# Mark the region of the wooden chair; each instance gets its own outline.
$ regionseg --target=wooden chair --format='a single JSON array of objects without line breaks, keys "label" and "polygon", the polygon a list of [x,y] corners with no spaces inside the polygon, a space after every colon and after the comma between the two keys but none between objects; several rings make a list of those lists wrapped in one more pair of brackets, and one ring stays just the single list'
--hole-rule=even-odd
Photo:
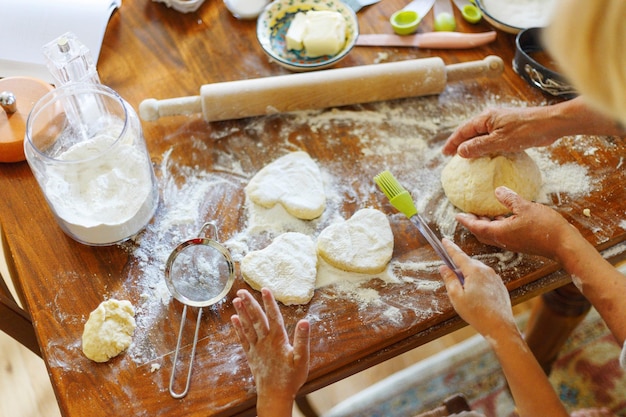
[{"label": "wooden chair", "polygon": [[[37,355],[41,357],[41,351],[35,333],[30,315],[26,310],[20,307],[9,289],[4,277],[0,273],[0,330],[4,332]],[[8,252],[5,236],[0,228],[0,237],[2,240],[3,253],[0,253],[6,260],[9,271],[12,276],[15,276],[15,269]],[[20,286],[13,282],[20,302],[24,305],[23,293]]]}]

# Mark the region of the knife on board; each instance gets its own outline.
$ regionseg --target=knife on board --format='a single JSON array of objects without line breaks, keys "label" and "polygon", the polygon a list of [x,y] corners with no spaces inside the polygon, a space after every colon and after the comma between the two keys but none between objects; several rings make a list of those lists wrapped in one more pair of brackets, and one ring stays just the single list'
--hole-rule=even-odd
[{"label": "knife on board", "polygon": [[404,36],[392,34],[359,34],[355,44],[358,46],[380,46],[403,47],[414,47],[426,49],[468,49],[484,45],[494,41],[496,38],[496,31],[476,33],[446,32],[430,32]]}]

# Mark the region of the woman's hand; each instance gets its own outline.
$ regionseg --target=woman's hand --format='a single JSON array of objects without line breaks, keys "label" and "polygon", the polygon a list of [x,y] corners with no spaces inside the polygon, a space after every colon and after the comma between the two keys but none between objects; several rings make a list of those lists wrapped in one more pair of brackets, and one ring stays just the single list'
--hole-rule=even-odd
[{"label": "woman's hand", "polygon": [[502,153],[518,152],[531,147],[549,145],[561,136],[552,129],[554,123],[550,119],[552,113],[550,107],[532,107],[530,108],[502,108],[488,109],[458,127],[447,140],[442,149],[443,155],[452,155],[456,153],[465,158],[474,158],[491,154]]},{"label": "woman's hand", "polygon": [[452,155],[456,153],[465,158],[474,158],[490,154],[516,152],[532,147],[549,145],[561,137],[571,135],[597,135],[622,136],[626,133],[619,124],[587,105],[583,97],[579,97],[552,105],[521,108],[506,108],[488,109],[458,127],[447,140],[442,149],[443,155]]},{"label": "woman's hand", "polygon": [[564,244],[575,239],[583,239],[579,232],[571,225],[557,212],[546,206],[526,200],[507,187],[498,187],[495,192],[498,200],[511,211],[512,215],[493,219],[485,218],[480,218],[472,214],[462,213],[456,216],[457,221],[464,226],[478,238],[482,243],[503,248],[510,251],[539,255],[555,260],[560,261],[560,250],[565,249]]}]

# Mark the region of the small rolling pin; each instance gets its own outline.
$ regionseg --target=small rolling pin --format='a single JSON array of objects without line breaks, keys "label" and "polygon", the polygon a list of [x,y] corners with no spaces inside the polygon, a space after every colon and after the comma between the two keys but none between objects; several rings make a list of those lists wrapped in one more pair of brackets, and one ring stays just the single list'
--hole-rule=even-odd
[{"label": "small rolling pin", "polygon": [[442,59],[436,57],[351,67],[211,84],[201,86],[200,95],[159,100],[147,99],[140,103],[139,112],[144,121],[154,121],[161,117],[202,112],[205,121],[210,122],[310,109],[316,109],[443,93],[447,82],[469,79],[484,76],[493,77],[501,74],[504,67],[502,59],[496,56],[489,56],[482,60],[449,65],[445,65]]}]

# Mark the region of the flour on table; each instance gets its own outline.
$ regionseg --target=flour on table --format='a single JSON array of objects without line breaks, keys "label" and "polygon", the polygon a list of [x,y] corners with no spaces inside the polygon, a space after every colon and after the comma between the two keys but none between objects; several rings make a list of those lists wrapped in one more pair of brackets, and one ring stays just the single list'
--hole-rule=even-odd
[{"label": "flour on table", "polygon": [[295,232],[289,232],[278,236],[270,245],[261,250],[249,252],[241,262],[241,272],[244,279],[253,289],[258,290],[264,287],[269,288],[273,292],[275,299],[286,305],[299,304],[306,304],[313,298],[317,271],[317,256],[314,242],[309,236]]},{"label": "flour on table", "polygon": [[343,270],[361,273],[378,273],[385,269],[392,256],[394,240],[393,234],[387,217],[377,209],[366,208],[358,211],[348,220],[330,225],[321,232],[317,240],[317,250],[320,257],[333,266]]},{"label": "flour on table", "polygon": [[118,355],[129,347],[131,343],[133,333],[136,327],[136,323],[134,318],[135,312],[131,303],[126,300],[109,299],[103,302],[94,310],[90,314],[89,318],[85,324],[82,339],[82,349],[84,354],[90,359],[96,362],[105,362]]},{"label": "flour on table", "polygon": [[[445,132],[452,130],[465,120],[489,107],[524,107],[526,102],[489,93],[476,95],[466,89],[463,83],[450,83],[441,95],[343,108],[296,112],[285,116],[278,125],[273,117],[250,118],[245,126],[233,128],[229,123],[211,125],[208,131],[181,131],[167,138],[172,144],[158,162],[159,184],[163,207],[140,235],[123,245],[132,256],[135,273],[125,278],[141,296],[137,306],[137,327],[127,354],[134,362],[145,364],[170,352],[164,344],[165,336],[153,332],[167,316],[172,299],[164,280],[164,265],[173,248],[180,242],[195,236],[205,221],[217,220],[222,242],[230,250],[235,262],[239,264],[248,253],[267,247],[274,237],[287,232],[301,232],[315,241],[324,228],[345,218],[358,207],[377,207],[382,198],[371,178],[382,169],[391,167],[413,197],[418,209],[440,235],[455,238],[460,228],[454,217],[458,211],[443,195],[440,181],[442,168],[447,159],[441,152]],[[378,299],[409,310],[418,317],[432,317],[439,309],[438,305],[415,307],[411,294],[416,287],[425,292],[444,291],[437,270],[442,263],[427,246],[414,250],[419,256],[414,256],[411,248],[398,249],[408,255],[392,259],[383,272],[375,274],[362,274],[344,271],[329,265],[319,256],[315,284],[320,299],[312,299],[305,308],[309,319],[317,317],[316,326],[328,326],[324,337],[333,337],[333,313],[325,310],[323,296],[339,297],[348,302],[358,304],[364,322],[389,325],[380,308],[371,308]],[[268,210],[248,200],[246,204],[255,208],[232,207],[230,212],[216,211],[214,203],[233,196],[240,198],[244,188],[257,171],[243,149],[258,147],[266,155],[284,155],[296,149],[306,149],[312,136],[300,133],[303,127],[316,137],[322,138],[334,157],[324,162],[316,160],[323,177],[326,206],[321,216],[312,220],[300,220],[287,213],[280,203]],[[549,147],[526,150],[542,171],[543,183],[537,201],[553,206],[578,198],[597,192],[599,185],[587,166],[563,162],[552,155],[554,150],[590,147],[594,143],[587,136],[562,138]],[[501,272],[515,271],[525,258],[521,255],[504,252],[475,255]],[[197,164],[179,164],[176,155],[187,142]],[[410,225],[402,213],[385,212],[392,225]],[[379,293],[381,286],[394,285],[398,289],[390,299]],[[356,141],[359,153],[343,152],[345,140]],[[377,133],[382,130],[389,131],[383,138]],[[619,225],[626,230],[626,220]],[[371,297],[362,296],[365,289]],[[470,232],[461,232],[462,239]],[[232,229],[231,235],[222,231]]]},{"label": "flour on table", "polygon": [[309,220],[319,217],[324,212],[326,201],[326,196],[324,192],[323,182],[319,168],[306,152],[299,151],[290,153],[277,159],[260,170],[250,181],[244,190],[251,201],[265,208],[270,208],[280,203],[290,214],[300,219]]}]

